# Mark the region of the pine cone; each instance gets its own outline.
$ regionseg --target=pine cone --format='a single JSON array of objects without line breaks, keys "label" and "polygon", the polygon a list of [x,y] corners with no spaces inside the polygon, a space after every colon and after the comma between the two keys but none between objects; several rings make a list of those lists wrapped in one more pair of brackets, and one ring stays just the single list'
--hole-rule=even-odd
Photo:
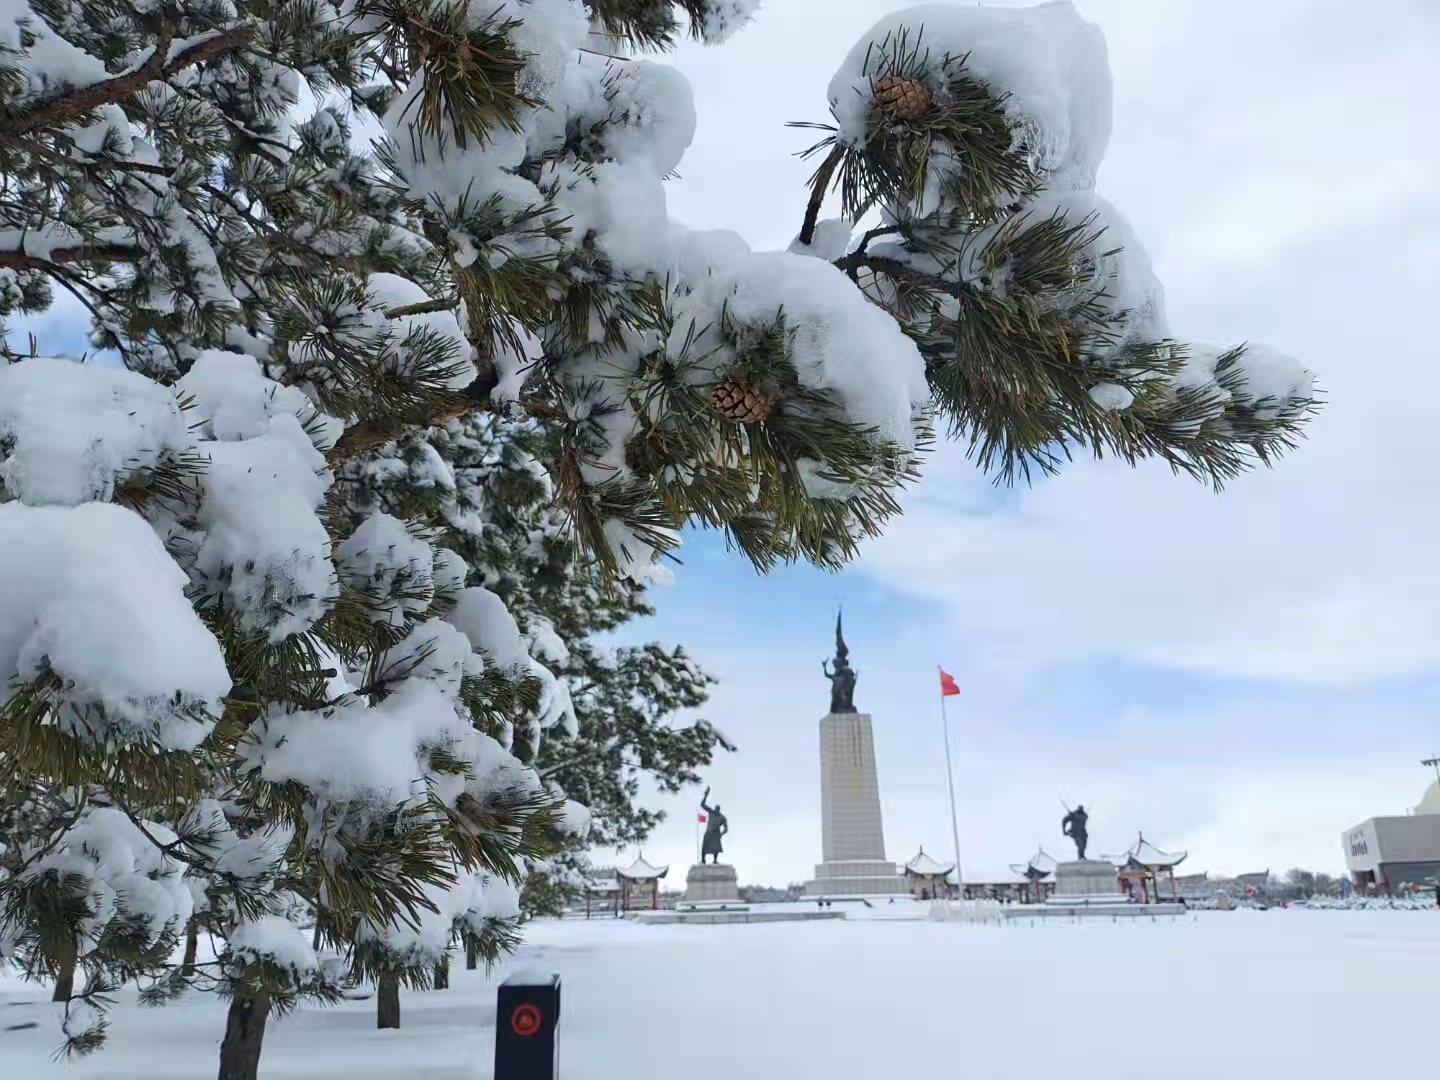
[{"label": "pine cone", "polygon": [[771,413],[771,403],[769,397],[759,388],[736,381],[730,381],[716,387],[711,396],[712,407],[721,415],[738,423],[751,423],[765,420]]},{"label": "pine cone", "polygon": [[873,89],[875,102],[892,110],[899,118],[912,119],[923,115],[932,109],[934,98],[931,89],[922,80],[890,74],[875,81]]}]

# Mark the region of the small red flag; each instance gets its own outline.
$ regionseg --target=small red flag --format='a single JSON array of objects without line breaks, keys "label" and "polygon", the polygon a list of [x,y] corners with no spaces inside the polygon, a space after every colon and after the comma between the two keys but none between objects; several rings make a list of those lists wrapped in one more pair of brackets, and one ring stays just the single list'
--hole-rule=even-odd
[{"label": "small red flag", "polygon": [[953,676],[941,669],[939,673],[941,692],[941,696],[948,696],[959,695],[961,691]]},{"label": "small red flag", "polygon": [[697,813],[697,823],[707,823],[707,818],[706,814],[702,813]]}]

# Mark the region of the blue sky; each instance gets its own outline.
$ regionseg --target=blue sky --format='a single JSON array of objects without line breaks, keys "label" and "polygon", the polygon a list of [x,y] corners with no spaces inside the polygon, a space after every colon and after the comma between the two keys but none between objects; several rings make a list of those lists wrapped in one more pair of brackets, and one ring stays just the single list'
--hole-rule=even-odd
[{"label": "blue sky", "polygon": [[[1092,809],[1092,850],[1119,851],[1141,830],[1159,846],[1190,850],[1189,868],[1231,872],[1298,865],[1340,869],[1339,831],[1369,814],[1405,812],[1428,780],[1418,760],[1440,750],[1440,575],[1433,542],[1440,522],[1433,310],[1440,287],[1440,153],[1433,135],[1440,66],[1440,14],[1430,0],[1140,0],[1076,0],[1106,32],[1115,80],[1115,128],[1098,189],[1132,219],[1167,287],[1171,326],[1179,337],[1220,342],[1259,340],[1301,358],[1320,375],[1329,403],[1309,442],[1272,472],[1243,479],[1219,496],[1163,470],[1081,462],[1032,490],[996,492],[951,445],[934,454],[902,517],[844,573],[792,567],[761,577],[713,536],[689,535],[674,585],[655,590],[659,614],[627,635],[683,643],[722,680],[706,713],[740,745],[708,775],[732,825],[728,852],[746,882],[803,881],[820,851],[817,722],[829,699],[819,662],[831,653],[834,610],[844,604],[861,708],[873,713],[890,856],[950,851],[934,667],[943,663],[965,690],[952,702],[966,878],[996,879],[1040,843],[1059,853],[1061,799]],[[798,228],[809,167],[792,156],[805,142],[785,121],[825,118],[824,87],[851,43],[884,13],[905,6],[888,0],[767,0],[757,23],[718,50],[686,46],[673,59],[695,85],[700,131],[671,188],[671,214],[693,227],[736,229],[762,249],[785,246]],[[649,860],[674,864],[673,881],[694,858],[694,794],[662,801],[673,814],[644,850]],[[35,326],[46,349],[77,347],[75,311],[67,304]]]}]

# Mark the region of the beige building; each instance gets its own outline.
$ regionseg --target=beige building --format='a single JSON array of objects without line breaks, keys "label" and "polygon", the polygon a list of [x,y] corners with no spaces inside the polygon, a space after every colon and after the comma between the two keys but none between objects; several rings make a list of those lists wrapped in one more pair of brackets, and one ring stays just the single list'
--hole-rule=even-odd
[{"label": "beige building", "polygon": [[1440,780],[1429,785],[1418,805],[1408,815],[1370,818],[1342,833],[1342,843],[1348,872],[1357,888],[1389,891],[1408,886],[1433,886],[1440,877]]}]

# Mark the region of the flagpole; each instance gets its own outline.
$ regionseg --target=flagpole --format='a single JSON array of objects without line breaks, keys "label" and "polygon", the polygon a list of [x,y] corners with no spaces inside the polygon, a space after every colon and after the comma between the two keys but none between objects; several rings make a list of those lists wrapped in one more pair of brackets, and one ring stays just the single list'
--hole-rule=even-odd
[{"label": "flagpole", "polygon": [[[949,797],[958,899],[963,899],[963,877],[961,871],[961,855],[952,760],[949,735],[948,714],[945,700],[946,695],[942,684],[940,698],[942,721],[942,732],[945,748],[945,756],[947,772],[947,788]],[[936,669],[943,675],[943,669]]]}]

